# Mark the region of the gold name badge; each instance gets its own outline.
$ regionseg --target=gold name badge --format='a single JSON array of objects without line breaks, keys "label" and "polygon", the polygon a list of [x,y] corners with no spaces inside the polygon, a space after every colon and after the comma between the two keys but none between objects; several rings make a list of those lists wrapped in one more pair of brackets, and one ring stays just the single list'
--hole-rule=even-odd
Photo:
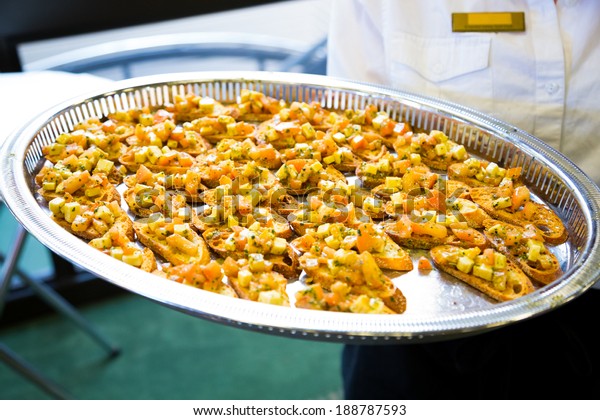
[{"label": "gold name badge", "polygon": [[513,31],[511,32],[525,31],[525,16],[523,12],[485,12],[480,13],[452,13],[452,32],[504,32]]}]

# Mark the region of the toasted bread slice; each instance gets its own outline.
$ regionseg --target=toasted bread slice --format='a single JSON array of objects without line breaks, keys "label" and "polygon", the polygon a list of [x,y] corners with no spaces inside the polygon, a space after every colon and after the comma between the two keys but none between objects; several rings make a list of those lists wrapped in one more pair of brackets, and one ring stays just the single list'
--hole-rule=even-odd
[{"label": "toasted bread slice", "polygon": [[530,280],[515,264],[510,261],[506,261],[502,269],[491,269],[486,271],[487,274],[491,273],[491,279],[487,280],[479,276],[474,275],[475,270],[471,267],[465,266],[458,264],[463,270],[457,269],[457,260],[450,256],[459,256],[466,251],[462,248],[448,245],[443,245],[432,248],[430,252],[433,261],[437,268],[457,278],[482,292],[488,296],[498,301],[509,301],[523,296],[532,292],[534,288]]},{"label": "toasted bread slice", "polygon": [[[158,123],[160,126],[154,125],[151,129],[158,131],[169,131],[173,134],[165,141],[165,145],[168,141],[169,147],[172,151],[183,152],[194,157],[200,156],[204,154],[212,148],[212,145],[197,132],[179,127],[174,127],[173,123],[168,129],[162,126],[163,123]],[[134,135],[125,140],[130,147],[151,146],[150,140],[147,136],[143,140]],[[176,131],[178,135],[174,135]]]},{"label": "toasted bread slice", "polygon": [[184,193],[171,190],[167,191],[161,186],[157,184],[153,187],[137,184],[133,187],[125,190],[123,197],[128,206],[129,210],[134,214],[140,217],[149,217],[153,214],[160,213],[169,218],[181,216],[184,217],[192,217],[193,209],[187,202],[187,198]]},{"label": "toasted bread slice", "polygon": [[271,270],[271,264],[263,258],[262,254],[249,254],[247,259],[243,259],[235,260],[231,257],[227,257],[223,264],[223,268],[229,283],[240,298],[253,301],[284,306],[290,306],[289,297],[286,290],[288,282],[286,278],[281,274]]},{"label": "toasted bread slice", "polygon": [[320,284],[316,283],[311,284],[295,293],[295,306],[298,308],[342,312],[381,314],[394,314],[396,313],[386,306],[380,298],[363,295],[350,294],[350,286],[342,282],[336,282],[331,287],[333,291],[324,290]]},{"label": "toasted bread slice", "polygon": [[242,141],[247,138],[255,138],[255,133],[256,129],[255,125],[244,121],[236,121],[231,115],[221,115],[217,117],[202,117],[191,121],[189,128],[194,130],[211,143],[215,144],[224,139],[228,138]]},{"label": "toasted bread slice", "polygon": [[452,215],[460,222],[466,222],[468,226],[477,229],[482,228],[485,221],[491,218],[488,213],[473,201],[462,198],[455,198],[446,202],[446,215]]},{"label": "toasted bread slice", "polygon": [[210,253],[207,245],[203,238],[199,235],[187,224],[177,220],[171,219],[166,219],[160,215],[153,216],[147,219],[142,219],[135,221],[133,227],[140,242],[174,265],[190,264],[191,263],[208,264],[210,260]]},{"label": "toasted bread slice", "polygon": [[325,165],[329,165],[344,173],[354,173],[362,161],[359,157],[354,154],[347,146],[339,147],[330,136],[326,136],[322,139],[315,140],[309,143],[297,143],[291,148],[282,149],[281,152],[284,161],[301,158],[306,159],[316,159]]},{"label": "toasted bread slice", "polygon": [[147,247],[140,249],[133,240],[132,227],[132,221],[127,222],[118,222],[113,225],[106,234],[99,238],[92,239],[89,243],[89,245],[114,258],[139,268],[144,271],[149,272],[156,270],[157,264],[154,253]]},{"label": "toasted bread slice", "polygon": [[[136,172],[142,164],[155,173],[174,174],[176,173],[183,174],[188,171],[195,161],[194,157],[187,153],[175,150],[165,153],[162,150],[155,146],[145,147],[147,146],[133,146],[128,149],[128,151],[119,158],[119,162],[131,172]],[[156,149],[151,149],[152,147],[156,147]]]},{"label": "toasted bread slice", "polygon": [[266,207],[257,207],[247,214],[243,214],[239,212],[232,213],[225,217],[223,206],[217,206],[213,207],[207,206],[201,206],[193,215],[193,225],[199,231],[204,233],[207,229],[234,226],[249,227],[257,221],[263,227],[267,227],[272,228],[278,237],[289,238],[293,233],[290,225],[284,217]]},{"label": "toasted bread slice", "polygon": [[235,115],[237,120],[256,122],[265,121],[274,117],[285,105],[284,101],[268,96],[261,92],[247,89],[242,89],[239,96],[236,99],[236,103],[230,106],[236,111]]},{"label": "toasted bread slice", "polygon": [[136,184],[135,186],[126,189],[123,194],[123,198],[127,204],[130,211],[137,216],[144,217],[148,217],[152,214],[163,211],[163,205],[159,206],[160,203],[164,203],[165,197],[165,191],[163,187],[157,186],[155,188],[141,184]]},{"label": "toasted bread slice", "polygon": [[325,203],[315,210],[311,210],[305,206],[288,215],[287,218],[294,232],[300,235],[304,235],[308,229],[314,229],[323,224],[328,223],[335,223],[339,222],[344,223],[348,226],[355,227],[360,223],[372,222],[371,217],[360,208],[356,208],[352,203],[350,203],[342,208],[327,206]]},{"label": "toasted bread slice", "polygon": [[384,250],[380,252],[372,252],[373,257],[380,268],[401,271],[409,271],[413,269],[413,264],[409,253],[394,242],[391,238],[386,238]]},{"label": "toasted bread slice", "polygon": [[81,238],[90,240],[101,237],[107,233],[113,226],[118,225],[125,235],[132,240],[134,236],[133,231],[133,224],[126,212],[122,209],[117,201],[107,202],[100,201],[89,205],[79,205],[80,209],[78,215],[73,218],[68,216],[62,212],[56,214],[52,213],[52,219],[67,231]]},{"label": "toasted bread slice", "polygon": [[492,219],[484,222],[485,227],[484,234],[492,245],[499,251],[505,254],[529,276],[533,279],[544,284],[548,284],[558,278],[562,273],[559,262],[555,255],[544,246],[543,242],[543,238],[539,236],[537,230],[531,225],[528,227],[523,227]]},{"label": "toasted bread slice", "polygon": [[497,164],[473,158],[470,158],[463,162],[451,164],[448,168],[447,172],[449,179],[460,181],[472,187],[481,187],[488,186],[497,187],[508,178],[514,185],[521,185],[520,176],[522,171],[522,167],[511,168],[507,169],[499,167]]},{"label": "toasted bread slice", "polygon": [[443,245],[451,245],[467,247],[477,247],[481,248],[485,246],[487,241],[484,235],[480,232],[461,223],[454,223],[448,226],[433,222],[417,223],[411,220],[405,215],[396,221],[386,221],[381,223],[385,231],[398,245],[411,249],[430,249],[436,246]]},{"label": "toasted bread slice", "polygon": [[223,258],[231,257],[237,260],[244,258],[250,253],[262,253],[265,259],[269,261],[273,266],[273,270],[278,272],[289,278],[297,277],[299,273],[298,265],[294,250],[290,244],[283,238],[277,239],[276,235],[268,228],[256,228],[251,231],[247,229],[216,228],[212,228],[203,232],[203,237],[211,249]]},{"label": "toasted bread slice", "polygon": [[[47,160],[55,164],[65,160],[82,157],[86,158],[93,157],[92,161],[96,161],[100,158],[114,161],[118,160],[119,156],[125,152],[127,147],[120,141],[133,133],[133,128],[125,129],[123,135],[117,135],[113,133],[107,134],[101,130],[94,132],[89,130],[84,134],[83,130],[77,130],[77,134],[73,133],[63,133],[58,137],[56,142],[42,147],[42,153]],[[84,147],[88,141],[86,135],[93,136],[96,143],[101,145],[101,147],[95,144]]]},{"label": "toasted bread slice", "polygon": [[448,169],[449,165],[466,160],[469,156],[464,146],[458,144],[447,137],[443,132],[436,130],[432,130],[429,134],[423,133],[415,133],[409,138],[410,142],[407,141],[406,137],[400,137],[394,144],[394,148],[399,155],[405,155],[411,153],[418,153],[421,157],[422,163],[430,168],[445,171]]},{"label": "toasted bread slice", "polygon": [[[371,149],[364,149],[354,150],[354,152],[359,159],[360,157],[360,164],[362,161],[371,162],[375,162],[384,156],[389,152],[388,148],[383,144],[382,144],[376,146]],[[383,138],[381,142],[383,143]]]},{"label": "toasted bread slice", "polygon": [[174,98],[172,107],[173,111],[173,117],[179,122],[188,122],[203,117],[217,117],[220,115],[231,115],[233,110],[211,97],[205,97],[199,96],[190,92],[184,95],[175,95]]},{"label": "toasted bread slice", "polygon": [[283,188],[275,187],[267,190],[267,194],[263,201],[266,206],[274,210],[279,214],[285,217],[290,214],[297,210],[301,206],[297,199],[293,196],[287,193],[287,189]]},{"label": "toasted bread slice", "polygon": [[57,183],[55,189],[48,189],[43,186],[45,179],[54,176],[52,168],[51,168],[43,172],[45,174],[39,174],[40,178],[38,184],[42,186],[37,192],[48,202],[57,197],[68,197],[70,201],[76,201],[82,204],[91,204],[97,201],[102,201],[109,202],[116,201],[120,202],[121,196],[115,186],[109,182],[106,174],[102,173],[90,174],[87,170],[82,172],[76,172],[67,178]]},{"label": "toasted bread slice", "polygon": [[568,237],[568,233],[564,224],[557,214],[546,205],[528,200],[522,210],[512,210],[512,207],[501,208],[497,205],[499,199],[511,200],[511,192],[501,188],[489,187],[471,188],[470,194],[474,202],[476,203],[495,219],[501,220],[509,223],[524,226],[533,224],[538,229],[540,234],[546,242],[554,245],[561,244],[567,241]]},{"label": "toasted bread slice", "polygon": [[320,181],[325,181],[336,182],[340,181],[345,182],[346,178],[343,173],[331,166],[327,165],[323,166],[323,164],[315,159],[293,159],[285,162],[278,170],[275,174],[280,181],[282,186],[286,188],[288,193],[295,196],[307,194],[309,191],[317,189]]},{"label": "toasted bread slice", "polygon": [[401,271],[409,271],[413,269],[413,264],[409,253],[398,245],[384,232],[383,228],[372,223],[361,223],[355,228],[348,227],[341,223],[327,223],[319,226],[317,230],[306,234],[291,241],[291,248],[296,251],[298,256],[307,252],[317,252],[327,246],[335,250],[340,249],[353,249],[359,252],[369,251],[380,268]]},{"label": "toasted bread slice", "polygon": [[321,255],[306,253],[299,258],[300,265],[308,276],[307,282],[319,283],[326,289],[330,290],[336,282],[341,281],[350,286],[350,293],[380,298],[390,309],[397,313],[403,313],[406,309],[406,299],[402,293],[385,274],[381,271],[372,255],[367,251],[359,254],[352,250],[342,250],[334,251],[325,247]]},{"label": "toasted bread slice", "polygon": [[370,223],[361,223],[357,228],[357,235],[356,248],[360,254],[366,251],[370,252],[379,267],[385,269],[404,271],[409,271],[413,269],[413,264],[409,253],[393,241],[385,232],[383,226]]},{"label": "toasted bread slice", "polygon": [[160,270],[155,270],[154,274],[168,279],[174,281],[204,290],[230,297],[237,298],[238,296],[234,289],[228,284],[223,281],[224,277],[217,263],[214,261],[206,265],[203,265],[198,263],[186,264],[175,266],[164,265]]},{"label": "toasted bread slice", "polygon": [[157,269],[157,264],[155,256],[153,252],[149,248],[145,247],[142,249],[143,261],[139,268],[143,271],[148,272],[152,272]]},{"label": "toasted bread slice", "polygon": [[238,164],[242,165],[251,161],[255,162],[262,167],[270,169],[277,169],[282,165],[281,153],[270,144],[256,144],[252,139],[247,138],[242,141],[229,138],[225,138],[218,143],[215,147],[196,159],[200,165],[207,165],[222,162],[220,161],[231,160]]}]

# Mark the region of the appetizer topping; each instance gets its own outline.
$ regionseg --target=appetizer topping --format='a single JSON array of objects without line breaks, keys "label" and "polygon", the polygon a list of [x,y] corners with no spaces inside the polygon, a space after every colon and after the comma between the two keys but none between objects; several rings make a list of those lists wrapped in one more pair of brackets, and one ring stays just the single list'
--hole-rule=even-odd
[{"label": "appetizer topping", "polygon": [[288,161],[282,165],[276,173],[277,178],[285,185],[290,187],[291,189],[296,190],[300,189],[308,182],[311,177],[313,178],[317,177],[320,179],[319,175],[323,168],[322,163],[315,159],[297,159]]},{"label": "appetizer topping", "polygon": [[193,165],[194,161],[193,157],[187,153],[173,150],[167,146],[160,147],[155,145],[147,146],[134,147],[130,152],[133,156],[133,160],[135,164],[150,164],[160,166],[171,166],[190,167]]},{"label": "appetizer topping", "polygon": [[296,300],[296,307],[308,309],[314,309],[341,312],[346,312],[370,314],[386,314],[391,312],[385,305],[382,299],[365,295],[355,295],[351,294],[351,287],[347,284],[338,280],[331,287],[331,291],[324,290],[320,284],[312,284],[297,292],[295,296]]},{"label": "appetizer topping", "polygon": [[201,136],[205,137],[209,140],[216,137],[240,137],[244,138],[253,135],[255,128],[254,124],[250,124],[243,121],[236,121],[232,116],[222,114],[216,117],[202,117],[193,121],[188,124],[184,124],[184,128],[192,129],[198,132]]},{"label": "appetizer topping", "polygon": [[[557,278],[561,265],[544,244],[561,244],[568,238],[563,224],[550,208],[534,201],[533,193],[520,183],[522,168],[502,168],[496,163],[470,157],[465,148],[440,131],[418,132],[375,104],[338,112],[324,109],[320,102],[285,102],[250,89],[242,89],[236,99],[227,104],[192,93],[172,95],[172,103],[113,112],[103,119],[93,117],[76,124],[71,132],[60,134],[55,141],[41,149],[48,162],[36,176],[37,193],[46,200],[53,219],[70,232],[90,241],[90,245],[121,261],[172,280],[222,294],[278,305],[289,305],[286,279],[298,276],[303,268],[307,286],[296,293],[296,307],[356,313],[403,313],[407,301],[381,269],[404,271],[413,270],[412,256],[402,247],[432,249],[431,260],[437,267],[480,289],[497,300],[515,298],[534,289],[526,284],[527,276],[546,284]],[[423,257],[418,260],[418,270],[432,270],[430,259]],[[115,186],[123,183],[127,213],[120,207],[121,197]],[[355,173],[357,180],[352,183],[344,174]],[[163,259],[158,271],[154,252]],[[218,259],[212,263],[208,245]],[[203,203],[192,211],[191,202]],[[290,241],[292,230],[299,236]]]},{"label": "appetizer topping", "polygon": [[518,278],[508,269],[507,260],[505,255],[490,248],[487,248],[482,252],[480,248],[474,247],[473,248],[463,249],[458,248],[444,254],[445,263],[453,267],[466,274],[471,274],[479,278],[491,283],[496,290],[503,291],[507,288],[512,288]]},{"label": "appetizer topping", "polygon": [[155,274],[165,276],[170,280],[211,292],[217,293],[232,297],[237,297],[235,291],[228,285],[224,281],[224,277],[223,270],[220,264],[215,261],[212,261],[205,265],[197,263],[163,267],[161,272]]},{"label": "appetizer topping", "polygon": [[223,264],[223,269],[228,278],[228,280],[236,292],[241,298],[274,305],[289,306],[289,299],[286,292],[287,282],[286,278],[278,272],[272,271],[273,265],[270,261],[266,260],[262,254],[249,254],[247,259],[240,259],[236,261],[230,257],[227,257]]},{"label": "appetizer topping", "polygon": [[254,254],[258,253],[265,254],[282,255],[287,252],[287,242],[285,238],[277,237],[274,229],[262,227],[258,222],[254,222],[249,228],[241,228],[238,226],[231,227],[232,231],[224,242],[224,248],[228,251],[243,251],[248,254]]},{"label": "appetizer topping", "polygon": [[269,97],[260,92],[247,89],[242,89],[239,96],[236,99],[237,107],[240,113],[240,117],[244,118],[245,115],[250,114],[256,115],[257,114],[275,114],[284,108],[285,104],[283,101],[279,101],[274,98]]}]

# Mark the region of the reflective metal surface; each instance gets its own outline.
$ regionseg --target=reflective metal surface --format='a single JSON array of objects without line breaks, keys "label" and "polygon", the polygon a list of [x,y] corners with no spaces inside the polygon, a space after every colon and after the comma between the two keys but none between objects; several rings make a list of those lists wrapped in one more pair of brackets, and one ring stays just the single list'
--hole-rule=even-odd
[{"label": "reflective metal surface", "polygon": [[[65,258],[114,284],[188,314],[234,326],[288,336],[329,341],[384,343],[404,343],[447,339],[495,328],[546,312],[580,295],[600,278],[600,238],[598,234],[600,199],[600,190],[569,160],[539,140],[514,127],[462,106],[386,88],[319,76],[284,73],[250,72],[208,72],[164,75],[128,80],[115,85],[115,90],[61,104],[39,116],[11,136],[0,151],[0,191],[15,217],[46,246]],[[41,147],[52,142],[61,132],[71,130],[76,123],[91,116],[103,117],[110,112],[135,106],[158,105],[170,101],[173,96],[191,90],[197,94],[211,96],[222,102],[232,102],[243,88],[261,91],[267,95],[291,101],[317,101],[329,109],[362,108],[372,103],[395,118],[407,120],[415,127],[425,130],[440,129],[476,156],[493,161],[505,167],[522,166],[524,181],[536,196],[554,208],[569,229],[570,241],[551,249],[559,258],[564,273],[557,281],[515,301],[503,303],[493,302],[465,284],[437,272],[421,273],[415,268],[412,272],[402,274],[394,273],[394,280],[407,298],[407,311],[400,315],[365,315],[286,308],[225,297],[166,280],[143,272],[100,253],[64,230],[50,219],[43,203],[35,197],[34,176],[43,161]],[[299,287],[294,282],[289,291]]]}]

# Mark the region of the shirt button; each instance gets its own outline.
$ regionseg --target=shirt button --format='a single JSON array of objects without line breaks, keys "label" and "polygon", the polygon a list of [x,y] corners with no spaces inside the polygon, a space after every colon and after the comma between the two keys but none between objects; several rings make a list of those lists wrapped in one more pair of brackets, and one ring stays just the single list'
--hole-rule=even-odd
[{"label": "shirt button", "polygon": [[546,92],[551,95],[552,95],[558,92],[559,88],[559,85],[556,83],[551,82],[553,83],[546,83],[544,87],[545,87]]}]

